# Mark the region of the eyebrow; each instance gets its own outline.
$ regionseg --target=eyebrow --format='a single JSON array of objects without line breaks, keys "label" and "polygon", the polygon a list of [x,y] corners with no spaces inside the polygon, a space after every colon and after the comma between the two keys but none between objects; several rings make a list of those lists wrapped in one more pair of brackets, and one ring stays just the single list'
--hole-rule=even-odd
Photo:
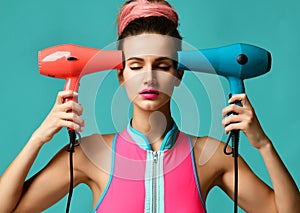
[{"label": "eyebrow", "polygon": [[[159,61],[168,60],[172,61],[174,60],[168,57],[160,57],[156,59],[155,60],[155,61]],[[144,59],[143,58],[135,57],[131,57],[129,58],[125,61],[136,60],[143,61]]]},{"label": "eyebrow", "polygon": [[134,60],[138,60],[142,61],[144,59],[137,57],[132,57],[125,60],[127,61]]}]

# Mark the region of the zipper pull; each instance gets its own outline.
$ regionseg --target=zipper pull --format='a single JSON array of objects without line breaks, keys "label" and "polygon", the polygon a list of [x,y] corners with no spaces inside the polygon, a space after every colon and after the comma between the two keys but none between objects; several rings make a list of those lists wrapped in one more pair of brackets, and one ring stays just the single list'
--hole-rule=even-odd
[{"label": "zipper pull", "polygon": [[153,157],[154,163],[157,163],[158,157],[158,152],[156,151],[153,152]]}]

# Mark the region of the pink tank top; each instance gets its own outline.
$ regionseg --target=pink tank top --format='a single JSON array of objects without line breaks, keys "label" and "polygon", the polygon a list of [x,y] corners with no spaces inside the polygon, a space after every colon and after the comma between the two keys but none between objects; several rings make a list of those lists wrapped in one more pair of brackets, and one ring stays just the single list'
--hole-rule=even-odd
[{"label": "pink tank top", "polygon": [[164,213],[181,213],[185,212],[192,213],[202,213],[206,212],[204,203],[201,197],[200,187],[196,173],[192,143],[187,135],[179,131],[175,124],[165,137],[159,151],[155,152],[151,149],[148,139],[129,124],[127,129],[115,135],[112,148],[113,154],[110,177],[107,185],[94,210],[95,213]]}]

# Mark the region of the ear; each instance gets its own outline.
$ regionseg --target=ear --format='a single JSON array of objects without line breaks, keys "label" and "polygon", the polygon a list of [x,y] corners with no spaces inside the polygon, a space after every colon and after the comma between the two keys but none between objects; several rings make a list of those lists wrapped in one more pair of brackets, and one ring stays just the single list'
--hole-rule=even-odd
[{"label": "ear", "polygon": [[123,73],[124,69],[117,69],[117,73],[120,86],[123,86],[124,84],[124,80]]},{"label": "ear", "polygon": [[184,70],[177,70],[177,75],[178,73],[177,77],[178,81],[177,79],[175,85],[177,88],[180,84],[184,74]]}]

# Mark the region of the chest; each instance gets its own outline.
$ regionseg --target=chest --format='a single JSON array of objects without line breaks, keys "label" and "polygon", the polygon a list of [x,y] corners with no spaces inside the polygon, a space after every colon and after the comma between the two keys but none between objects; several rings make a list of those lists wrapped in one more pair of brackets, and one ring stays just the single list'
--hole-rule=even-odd
[{"label": "chest", "polygon": [[133,144],[128,144],[126,141],[121,143],[117,141],[114,147],[112,165],[110,176],[106,186],[95,208],[95,212],[124,212],[124,208],[128,212],[173,212],[205,212],[200,194],[200,189],[197,178],[194,162],[193,153],[187,139],[184,135],[179,137],[177,142],[173,148],[169,150],[154,152],[150,150],[143,150]]}]

